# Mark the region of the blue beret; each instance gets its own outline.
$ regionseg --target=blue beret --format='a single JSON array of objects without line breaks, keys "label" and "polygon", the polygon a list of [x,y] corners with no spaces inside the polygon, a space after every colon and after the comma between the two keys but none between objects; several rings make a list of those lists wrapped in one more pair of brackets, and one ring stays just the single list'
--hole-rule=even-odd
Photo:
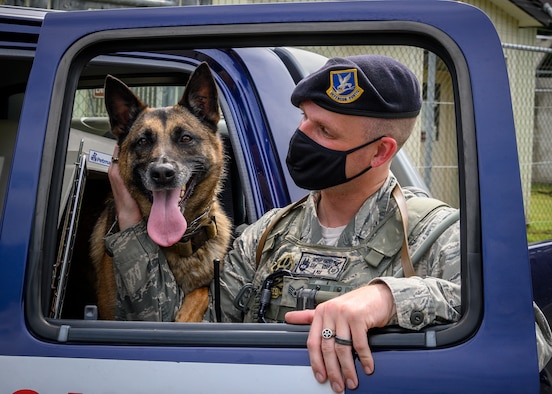
[{"label": "blue beret", "polygon": [[405,118],[414,117],[419,114],[422,102],[419,82],[411,70],[401,63],[389,57],[377,55],[360,55],[343,58],[338,57],[329,59],[323,67],[303,79],[295,88],[291,97],[292,104],[298,107],[302,102],[309,100],[330,111],[345,114],[381,118]]}]

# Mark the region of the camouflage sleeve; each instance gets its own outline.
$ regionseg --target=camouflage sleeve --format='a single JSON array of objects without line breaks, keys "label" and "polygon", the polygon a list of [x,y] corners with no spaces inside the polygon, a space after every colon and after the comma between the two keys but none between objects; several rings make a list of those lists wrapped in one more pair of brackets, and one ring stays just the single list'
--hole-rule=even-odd
[{"label": "camouflage sleeve", "polygon": [[[244,285],[252,282],[256,269],[255,264],[256,249],[260,238],[273,217],[277,210],[271,210],[254,223],[247,227],[239,237],[234,241],[231,249],[226,256],[221,271],[219,284],[220,286],[220,298],[221,322],[243,322],[242,311],[234,306],[234,300]],[[212,282],[209,294],[210,299],[208,310],[204,316],[204,320],[213,322],[216,321],[214,293],[215,283]]]},{"label": "camouflage sleeve", "polygon": [[[409,278],[399,277],[385,277],[377,278],[372,282],[384,282],[391,289],[396,305],[396,316],[390,323],[399,325],[404,328],[418,330],[430,324],[458,321],[460,317],[461,295],[460,256],[459,226],[457,222],[440,235],[415,267],[417,275]],[[421,239],[417,240],[415,244],[423,242],[425,235],[431,233],[432,228],[444,218],[438,216],[432,223],[428,225],[424,233],[420,235]],[[449,211],[445,210],[444,215]]]},{"label": "camouflage sleeve", "polygon": [[174,277],[163,254],[158,246],[148,236],[145,221],[139,223],[121,232],[109,235],[105,239],[106,248],[113,257],[113,262],[117,291],[116,320],[163,321],[173,321],[182,303],[183,294]]},{"label": "camouflage sleeve", "polygon": [[538,307],[533,301],[533,307],[535,315],[535,319],[536,335],[538,356],[539,368],[540,372],[548,363],[552,358],[552,332],[548,322],[542,311]]}]

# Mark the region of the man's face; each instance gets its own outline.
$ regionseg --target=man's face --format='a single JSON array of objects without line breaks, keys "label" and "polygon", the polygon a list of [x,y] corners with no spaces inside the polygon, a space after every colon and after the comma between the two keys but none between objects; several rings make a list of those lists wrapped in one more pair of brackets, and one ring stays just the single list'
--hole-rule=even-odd
[{"label": "man's face", "polygon": [[[310,101],[306,101],[300,105],[303,112],[303,117],[300,122],[298,128],[310,138],[319,144],[329,149],[341,151],[347,151],[367,143],[371,139],[370,126],[370,118],[359,116],[341,114],[329,111],[321,107]],[[347,158],[346,173],[347,177],[351,177],[370,165],[372,157],[376,154],[379,145],[378,141],[372,144],[349,154]],[[376,133],[373,137],[379,137]]]}]

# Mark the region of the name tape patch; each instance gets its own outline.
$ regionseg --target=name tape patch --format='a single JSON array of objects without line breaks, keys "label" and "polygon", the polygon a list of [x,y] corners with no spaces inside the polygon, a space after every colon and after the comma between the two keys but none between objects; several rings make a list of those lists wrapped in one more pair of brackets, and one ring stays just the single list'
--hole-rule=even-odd
[{"label": "name tape patch", "polygon": [[343,256],[332,256],[303,252],[299,261],[294,269],[294,273],[298,275],[331,279],[338,279],[345,267],[347,260],[347,258]]}]

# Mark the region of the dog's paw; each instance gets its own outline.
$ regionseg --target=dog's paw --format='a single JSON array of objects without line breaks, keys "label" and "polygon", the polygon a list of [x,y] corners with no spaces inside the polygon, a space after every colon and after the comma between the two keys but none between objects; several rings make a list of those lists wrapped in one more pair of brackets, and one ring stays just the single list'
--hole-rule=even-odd
[{"label": "dog's paw", "polygon": [[207,309],[209,301],[208,295],[209,291],[207,287],[203,287],[195,290],[185,296],[183,303],[175,319],[176,322],[201,322],[204,315]]}]

